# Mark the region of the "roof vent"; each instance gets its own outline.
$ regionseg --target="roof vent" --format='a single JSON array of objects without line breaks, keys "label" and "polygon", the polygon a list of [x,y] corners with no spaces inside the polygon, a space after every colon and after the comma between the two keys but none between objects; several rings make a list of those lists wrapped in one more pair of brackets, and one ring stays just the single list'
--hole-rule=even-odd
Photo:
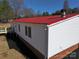
[{"label": "roof vent", "polygon": [[63,15],[63,17],[66,17],[66,12],[64,10]]},{"label": "roof vent", "polygon": [[66,12],[64,10],[61,15],[61,17],[66,17]]}]

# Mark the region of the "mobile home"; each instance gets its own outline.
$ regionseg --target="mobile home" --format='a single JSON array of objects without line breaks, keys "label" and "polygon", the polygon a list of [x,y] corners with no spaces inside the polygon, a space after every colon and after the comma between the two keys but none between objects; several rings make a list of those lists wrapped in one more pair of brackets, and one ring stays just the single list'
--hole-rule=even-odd
[{"label": "mobile home", "polygon": [[79,15],[77,14],[69,14],[71,15],[67,15],[64,17],[59,16],[61,15],[49,16],[36,17],[30,18],[24,18],[16,19],[15,23],[13,25],[14,30],[17,35],[22,38],[23,42],[27,45],[28,45],[28,46],[39,58],[40,59],[62,59],[67,55],[71,53],[73,51],[78,48],[79,40]]}]

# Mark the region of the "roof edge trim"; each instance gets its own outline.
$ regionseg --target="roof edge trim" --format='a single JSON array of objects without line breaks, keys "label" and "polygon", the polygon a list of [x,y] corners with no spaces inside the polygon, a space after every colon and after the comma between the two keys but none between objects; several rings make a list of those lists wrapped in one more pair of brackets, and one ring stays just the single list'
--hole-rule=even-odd
[{"label": "roof edge trim", "polygon": [[64,20],[62,20],[58,22],[51,24],[46,25],[49,27],[54,26],[56,25],[64,22],[72,19],[76,17],[79,17],[79,15],[74,15],[76,16],[73,16]]}]

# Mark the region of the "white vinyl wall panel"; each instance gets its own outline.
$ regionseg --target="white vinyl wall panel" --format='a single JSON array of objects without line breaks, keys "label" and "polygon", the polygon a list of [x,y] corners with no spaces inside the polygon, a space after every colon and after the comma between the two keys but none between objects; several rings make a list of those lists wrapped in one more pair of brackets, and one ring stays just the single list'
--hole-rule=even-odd
[{"label": "white vinyl wall panel", "polygon": [[[47,40],[48,42],[47,37],[47,33],[46,35],[47,31],[44,29],[46,29],[46,25],[42,24],[38,24],[24,23],[17,23],[16,26],[15,30],[16,28],[16,33],[21,37],[32,46],[40,52],[45,56],[47,56]],[[31,35],[32,37],[31,38],[25,35],[25,26],[30,27],[31,27]],[[18,24],[20,24],[20,33],[18,29],[18,28]]]},{"label": "white vinyl wall panel", "polygon": [[77,16],[75,17],[70,19],[72,20],[68,20],[53,26],[49,26],[48,33],[48,58],[55,55],[56,54],[74,45],[78,43],[79,43],[79,16]]}]

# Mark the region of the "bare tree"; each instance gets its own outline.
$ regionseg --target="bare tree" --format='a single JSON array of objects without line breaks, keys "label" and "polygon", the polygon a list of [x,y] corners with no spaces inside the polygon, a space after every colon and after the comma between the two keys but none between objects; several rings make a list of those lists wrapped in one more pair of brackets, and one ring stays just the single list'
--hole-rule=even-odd
[{"label": "bare tree", "polygon": [[23,12],[24,17],[31,17],[36,16],[36,14],[32,8],[25,8],[24,7]]},{"label": "bare tree", "polygon": [[69,5],[69,1],[68,0],[64,0],[64,10],[66,13],[67,14],[71,13]]},{"label": "bare tree", "polygon": [[24,0],[9,0],[10,4],[14,11],[15,15],[16,18],[18,15],[19,15],[21,11],[19,10],[22,10],[23,6]]}]

